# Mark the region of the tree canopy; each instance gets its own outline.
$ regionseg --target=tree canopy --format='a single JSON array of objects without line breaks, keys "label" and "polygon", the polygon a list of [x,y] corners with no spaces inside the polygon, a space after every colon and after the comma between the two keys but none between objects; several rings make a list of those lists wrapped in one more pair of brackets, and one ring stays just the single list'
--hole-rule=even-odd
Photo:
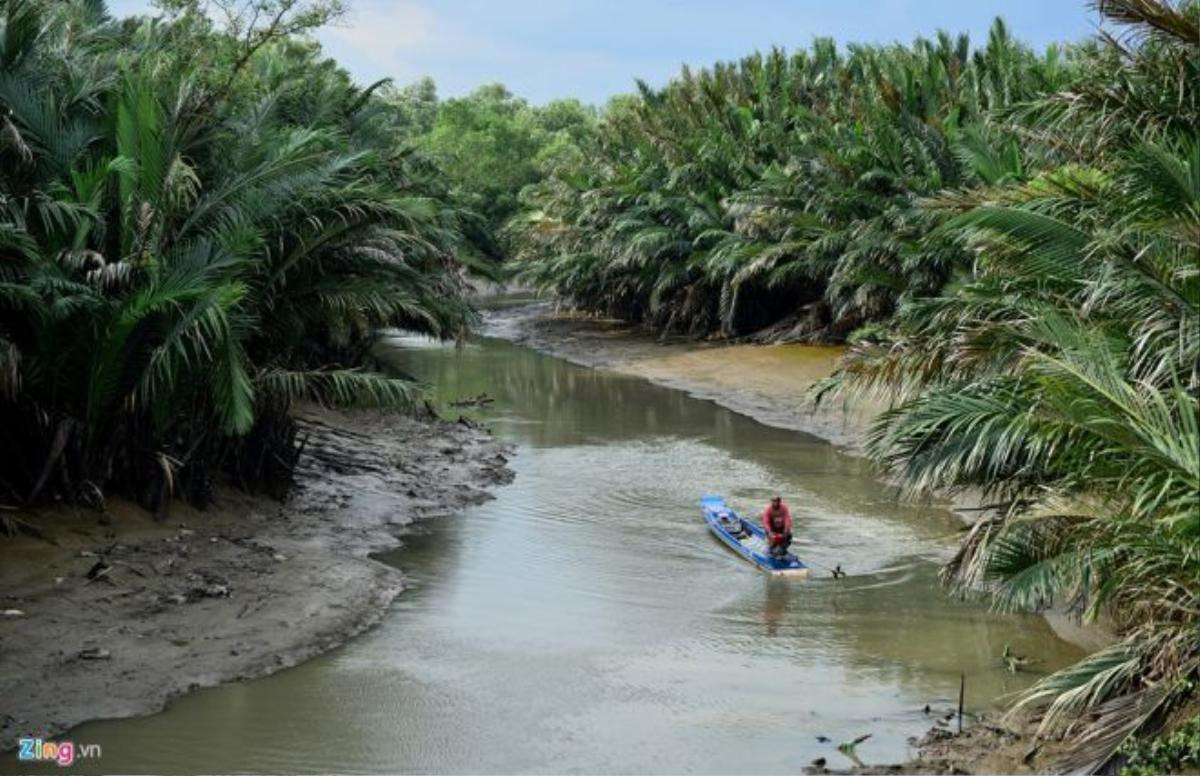
[{"label": "tree canopy", "polygon": [[540,107],[530,105],[498,83],[482,86],[467,96],[439,101],[432,80],[424,79],[387,95],[387,100],[412,121],[412,145],[436,162],[457,202],[484,217],[486,229],[476,235],[481,247],[496,258],[506,254],[495,233],[519,210],[518,196],[522,189],[543,179],[553,165],[575,153],[592,138],[598,111],[573,99],[556,100]]},{"label": "tree canopy", "polygon": [[376,327],[401,325],[446,337],[457,336],[475,317],[463,294],[462,274],[469,266],[487,270],[463,236],[477,217],[453,200],[430,161],[394,139],[404,116],[372,89],[361,89],[298,32],[324,20],[333,8],[286,1],[258,5],[255,18],[231,16],[222,27],[187,3],[172,4],[170,18],[113,20],[99,3],[8,0],[0,5],[0,158],[0,429],[0,502],[16,506],[52,496],[98,503],[111,488],[161,510],[174,492],[204,502],[215,471],[228,470],[246,486],[284,487],[296,449],[287,404],[300,396],[335,404],[403,405],[414,394],[409,384],[366,370],[365,349]]}]

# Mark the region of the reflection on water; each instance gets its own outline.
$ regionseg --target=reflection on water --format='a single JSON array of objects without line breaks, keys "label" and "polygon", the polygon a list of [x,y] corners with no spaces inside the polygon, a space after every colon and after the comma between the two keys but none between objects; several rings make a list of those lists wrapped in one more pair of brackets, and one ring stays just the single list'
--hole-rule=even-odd
[{"label": "reflection on water", "polygon": [[765,636],[774,637],[778,635],[780,625],[785,619],[788,608],[788,603],[791,597],[793,581],[779,579],[767,579],[765,586],[765,597],[762,615],[765,626]]},{"label": "reflection on water", "polygon": [[[907,754],[906,740],[930,727],[923,705],[949,709],[965,673],[968,706],[978,710],[1033,680],[1033,674],[1008,674],[998,659],[1006,643],[1051,669],[1079,656],[1038,618],[993,615],[980,606],[953,600],[936,588],[935,573],[959,527],[956,518],[934,508],[898,504],[893,490],[874,481],[866,463],[796,433],[771,429],[702,401],[631,378],[573,366],[500,341],[483,340],[458,350],[399,338],[380,352],[388,363],[429,383],[439,404],[485,392],[497,400],[477,413],[503,438],[519,443],[516,481],[486,505],[425,525],[391,558],[411,576],[412,586],[377,629],[328,655],[263,680],[195,693],[154,718],[84,725],[73,738],[103,744],[105,770],[130,772],[771,772],[796,771],[817,755],[837,763],[836,743],[872,732],[858,753],[867,762],[896,761]],[[852,576],[835,581],[819,573],[810,581],[768,580],[708,536],[696,502],[704,491],[722,492],[736,508],[755,512],[776,489],[790,501],[797,522],[795,552],[826,567],[841,563]]]}]

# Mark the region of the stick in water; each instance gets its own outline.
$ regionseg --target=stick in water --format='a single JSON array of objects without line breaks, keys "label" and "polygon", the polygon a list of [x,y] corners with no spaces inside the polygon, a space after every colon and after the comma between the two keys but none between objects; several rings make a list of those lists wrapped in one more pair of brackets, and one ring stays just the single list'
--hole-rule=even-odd
[{"label": "stick in water", "polygon": [[807,559],[802,562],[813,565],[828,571],[832,574],[835,579],[846,576],[848,574],[842,568],[840,564],[838,564],[833,568]]},{"label": "stick in water", "polygon": [[960,673],[960,686],[958,702],[958,716],[957,725],[958,733],[962,734],[963,708],[964,703],[965,675]]}]

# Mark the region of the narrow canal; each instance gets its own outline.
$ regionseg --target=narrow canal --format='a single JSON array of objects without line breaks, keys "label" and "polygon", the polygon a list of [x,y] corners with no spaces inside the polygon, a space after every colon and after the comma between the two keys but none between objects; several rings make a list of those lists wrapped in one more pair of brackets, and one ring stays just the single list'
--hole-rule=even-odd
[{"label": "narrow canal", "polygon": [[[149,718],[87,724],[72,738],[103,745],[105,771],[225,772],[626,773],[795,773],[816,756],[849,766],[835,745],[871,733],[856,751],[868,763],[900,761],[938,714],[952,709],[964,673],[968,710],[984,710],[1037,676],[1008,673],[999,657],[1007,643],[1047,671],[1080,657],[1080,650],[1056,638],[1041,618],[992,614],[982,605],[951,600],[934,579],[962,524],[938,508],[902,504],[863,462],[803,434],[770,428],[714,405],[638,379],[584,368],[496,339],[477,340],[462,349],[397,336],[382,351],[389,364],[430,384],[439,403],[485,392],[496,401],[474,415],[517,446],[516,480],[485,505],[421,525],[387,561],[402,567],[412,582],[379,627],[328,655],[262,680],[200,691]],[[797,554],[819,565],[842,564],[852,575],[837,582],[819,571],[811,581],[771,581],[710,538],[697,508],[700,494],[718,491],[743,512],[757,511],[776,489],[790,502],[797,521]]]}]

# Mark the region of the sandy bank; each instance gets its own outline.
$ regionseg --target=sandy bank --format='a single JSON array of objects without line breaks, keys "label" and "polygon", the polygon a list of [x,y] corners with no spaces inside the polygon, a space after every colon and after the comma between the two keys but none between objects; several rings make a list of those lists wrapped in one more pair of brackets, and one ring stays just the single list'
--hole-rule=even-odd
[{"label": "sandy bank", "polygon": [[301,419],[310,436],[297,473],[298,487],[284,504],[226,489],[210,509],[200,512],[175,503],[166,521],[156,522],[135,506],[112,504],[107,515],[66,507],[44,510],[34,517],[56,544],[22,538],[0,541],[0,671],[0,751],[14,748],[19,735],[53,736],[87,720],[147,714],[159,710],[169,699],[194,688],[265,675],[337,646],[377,622],[403,587],[403,574],[369,555],[398,545],[405,526],[424,518],[451,513],[489,498],[489,488],[512,480],[506,463],[510,450],[481,430],[456,423],[399,416],[306,409]]}]

